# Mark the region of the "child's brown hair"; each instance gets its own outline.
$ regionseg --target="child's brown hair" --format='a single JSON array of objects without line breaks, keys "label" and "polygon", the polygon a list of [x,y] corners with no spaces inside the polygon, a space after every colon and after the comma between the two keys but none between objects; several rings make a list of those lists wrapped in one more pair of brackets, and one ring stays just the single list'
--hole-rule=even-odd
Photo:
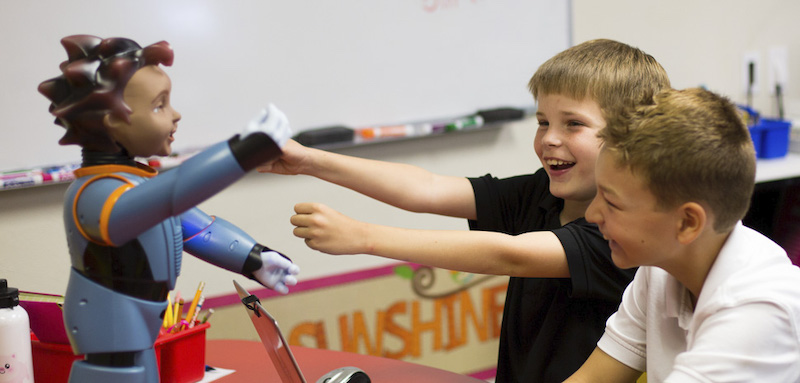
[{"label": "child's brown hair", "polygon": [[653,95],[659,91],[670,87],[669,79],[665,70],[652,56],[636,48],[617,41],[605,39],[597,39],[588,41],[567,49],[555,55],[540,66],[529,82],[529,88],[535,99],[544,94],[559,94],[578,100],[589,98],[597,102],[604,114],[604,118],[608,120],[639,104],[651,102]]},{"label": "child's brown hair", "polygon": [[684,90],[665,90],[655,96],[653,105],[638,106],[630,115],[609,122],[599,134],[604,141],[605,149],[614,153],[618,165],[627,168],[645,183],[662,208],[670,208],[686,202],[698,202],[709,208],[714,217],[714,230],[720,233],[730,231],[738,221],[742,219],[748,210],[755,182],[756,159],[754,147],[747,128],[736,106],[726,98],[703,89],[695,88]]}]

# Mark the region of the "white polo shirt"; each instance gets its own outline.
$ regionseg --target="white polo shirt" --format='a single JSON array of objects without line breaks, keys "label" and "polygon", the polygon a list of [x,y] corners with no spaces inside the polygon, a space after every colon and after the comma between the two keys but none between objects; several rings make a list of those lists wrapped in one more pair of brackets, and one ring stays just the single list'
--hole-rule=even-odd
[{"label": "white polo shirt", "polygon": [[784,250],[769,239],[739,222],[722,248],[707,277],[696,306],[692,309],[689,291],[668,273],[658,267],[640,267],[633,281],[625,291],[619,310],[608,319],[605,333],[597,344],[603,351],[631,368],[647,372],[648,383],[657,382],[800,382],[800,268],[792,265]]}]

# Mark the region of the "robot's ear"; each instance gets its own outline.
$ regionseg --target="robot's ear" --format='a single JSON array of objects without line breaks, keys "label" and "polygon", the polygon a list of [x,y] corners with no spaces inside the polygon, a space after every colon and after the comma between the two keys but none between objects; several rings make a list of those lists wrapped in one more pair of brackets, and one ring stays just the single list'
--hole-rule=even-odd
[{"label": "robot's ear", "polygon": [[102,120],[108,135],[112,141],[116,142],[126,135],[126,127],[130,127],[127,121],[116,116],[112,113],[108,113],[103,116]]},{"label": "robot's ear", "polygon": [[128,121],[126,121],[116,116],[112,113],[106,113],[103,118],[103,125],[110,131],[118,128],[124,125],[128,125]]}]

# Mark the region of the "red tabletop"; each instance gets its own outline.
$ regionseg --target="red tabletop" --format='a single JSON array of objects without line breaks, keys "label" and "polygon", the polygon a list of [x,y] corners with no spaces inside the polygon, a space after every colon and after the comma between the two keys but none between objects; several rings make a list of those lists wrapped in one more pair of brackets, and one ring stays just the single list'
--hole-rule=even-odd
[{"label": "red tabletop", "polygon": [[[335,368],[350,366],[357,367],[366,372],[374,383],[393,382],[439,382],[444,383],[453,382],[476,383],[485,381],[439,369],[397,360],[346,352],[291,346],[291,350],[307,382],[312,383]],[[271,363],[266,351],[260,342],[243,340],[206,340],[206,363],[211,366],[235,370],[236,372],[217,380],[221,383],[252,382],[278,382],[278,374]]]}]

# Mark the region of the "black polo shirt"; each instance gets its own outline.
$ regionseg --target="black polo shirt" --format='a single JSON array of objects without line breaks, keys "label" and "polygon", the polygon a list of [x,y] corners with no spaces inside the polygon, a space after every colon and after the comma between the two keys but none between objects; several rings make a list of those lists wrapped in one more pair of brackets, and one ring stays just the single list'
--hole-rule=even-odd
[{"label": "black polo shirt", "polygon": [[608,245],[595,225],[581,218],[562,227],[558,216],[563,207],[563,200],[555,197],[549,193],[549,179],[543,168],[534,174],[501,179],[488,175],[478,178],[470,178],[475,193],[477,220],[469,220],[470,229],[500,232],[513,235],[535,231],[550,230],[559,238],[566,252],[571,278],[510,278],[504,309],[498,359],[496,382],[561,382],[578,369],[594,349],[604,331],[606,319],[617,310],[624,290],[633,277],[636,269],[622,270],[613,265]]}]

